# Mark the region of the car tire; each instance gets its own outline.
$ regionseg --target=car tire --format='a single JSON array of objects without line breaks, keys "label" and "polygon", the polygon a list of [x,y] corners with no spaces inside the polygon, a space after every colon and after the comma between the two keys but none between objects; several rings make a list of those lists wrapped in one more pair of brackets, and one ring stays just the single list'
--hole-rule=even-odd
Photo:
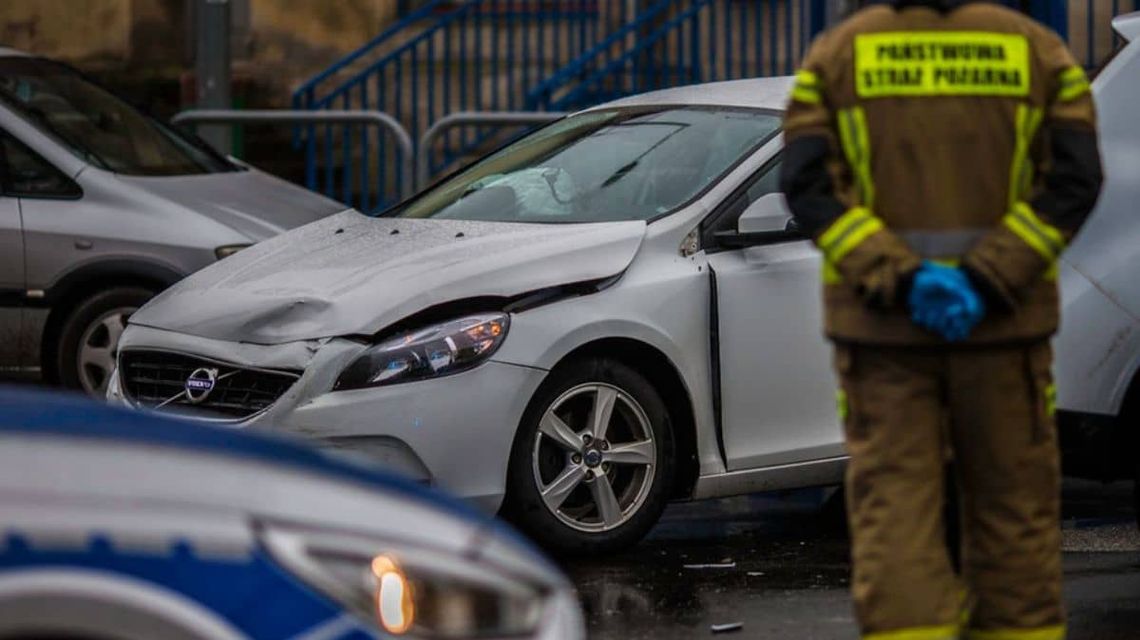
[{"label": "car tire", "polygon": [[675,449],[671,417],[659,393],[644,376],[621,362],[605,358],[586,358],[566,363],[553,370],[529,403],[512,447],[503,514],[539,543],[557,555],[578,555],[614,552],[636,544],[658,520],[671,495],[675,465]]},{"label": "car tire", "polygon": [[1136,520],[1137,528],[1140,529],[1140,457],[1139,456],[1135,464],[1134,479],[1134,485],[1133,489],[1134,495],[1134,513]]},{"label": "car tire", "polygon": [[130,315],[155,295],[155,291],[139,287],[115,287],[95,294],[79,302],[66,316],[58,334],[58,347],[54,363],[60,384],[64,387],[98,397],[105,395],[107,382],[113,370],[119,337]]}]

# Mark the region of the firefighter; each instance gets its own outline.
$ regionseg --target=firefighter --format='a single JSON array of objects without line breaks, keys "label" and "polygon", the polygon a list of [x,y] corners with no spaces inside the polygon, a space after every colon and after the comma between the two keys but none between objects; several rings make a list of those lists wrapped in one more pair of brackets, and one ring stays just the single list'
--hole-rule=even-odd
[{"label": "firefighter", "polygon": [[[796,220],[822,250],[826,334],[834,342],[840,405],[850,459],[847,476],[847,504],[852,534],[853,598],[863,638],[884,640],[1051,640],[1065,637],[1061,584],[1059,509],[1060,478],[1049,339],[1058,327],[1058,258],[1094,205],[1102,182],[1092,97],[1086,75],[1056,33],[1016,12],[991,3],[944,0],[898,0],[865,8],[814,41],[797,75],[786,117],[786,147],[780,183]],[[961,505],[961,572],[953,570],[943,532],[944,468],[952,459]]]}]

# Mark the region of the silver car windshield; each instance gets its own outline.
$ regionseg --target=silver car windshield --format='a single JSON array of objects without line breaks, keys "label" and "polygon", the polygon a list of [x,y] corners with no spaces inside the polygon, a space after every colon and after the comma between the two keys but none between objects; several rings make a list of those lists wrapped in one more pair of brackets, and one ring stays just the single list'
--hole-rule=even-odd
[{"label": "silver car windshield", "polygon": [[705,191],[738,162],[777,132],[781,121],[776,113],[753,110],[695,107],[591,112],[562,120],[516,142],[429,191],[394,214],[403,217],[494,221],[568,223],[654,219],[678,209]]},{"label": "silver car windshield", "polygon": [[76,156],[105,170],[128,175],[167,176],[225,172],[241,169],[199,141],[176,131],[137,110],[66,65],[38,58],[4,57],[0,59],[0,101],[61,142]]}]

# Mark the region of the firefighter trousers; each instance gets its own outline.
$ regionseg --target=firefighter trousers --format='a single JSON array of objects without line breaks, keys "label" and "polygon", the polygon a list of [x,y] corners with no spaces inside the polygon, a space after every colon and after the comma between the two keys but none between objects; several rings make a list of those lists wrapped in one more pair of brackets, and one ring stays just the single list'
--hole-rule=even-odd
[{"label": "firefighter trousers", "polygon": [[[846,487],[853,560],[852,589],[858,621],[867,640],[1061,640],[1065,633],[1061,587],[1060,528],[1060,461],[1053,417],[1052,354],[1048,341],[1020,346],[949,348],[887,348],[839,343],[834,354],[841,384],[840,403],[850,458]],[[946,544],[944,519],[945,465],[952,460],[960,499],[961,573],[954,572]]]}]

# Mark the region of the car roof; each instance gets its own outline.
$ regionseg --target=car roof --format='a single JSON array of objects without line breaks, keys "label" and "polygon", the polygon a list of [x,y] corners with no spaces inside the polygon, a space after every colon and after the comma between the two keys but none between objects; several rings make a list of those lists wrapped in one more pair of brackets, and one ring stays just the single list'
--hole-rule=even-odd
[{"label": "car roof", "polygon": [[298,470],[365,485],[370,488],[406,496],[466,520],[486,524],[491,519],[473,507],[397,475],[340,461],[313,448],[278,437],[204,425],[109,406],[82,397],[20,388],[0,387],[0,438],[15,436],[32,436],[167,447],[213,455],[239,458]]},{"label": "car roof", "polygon": [[1140,34],[1140,11],[1117,16],[1112,21],[1112,26],[1116,33],[1126,40],[1130,42],[1136,39]]},{"label": "car roof", "polygon": [[595,107],[589,110],[666,105],[721,106],[771,109],[783,111],[795,78],[782,76],[690,85],[646,93],[621,99]]}]

